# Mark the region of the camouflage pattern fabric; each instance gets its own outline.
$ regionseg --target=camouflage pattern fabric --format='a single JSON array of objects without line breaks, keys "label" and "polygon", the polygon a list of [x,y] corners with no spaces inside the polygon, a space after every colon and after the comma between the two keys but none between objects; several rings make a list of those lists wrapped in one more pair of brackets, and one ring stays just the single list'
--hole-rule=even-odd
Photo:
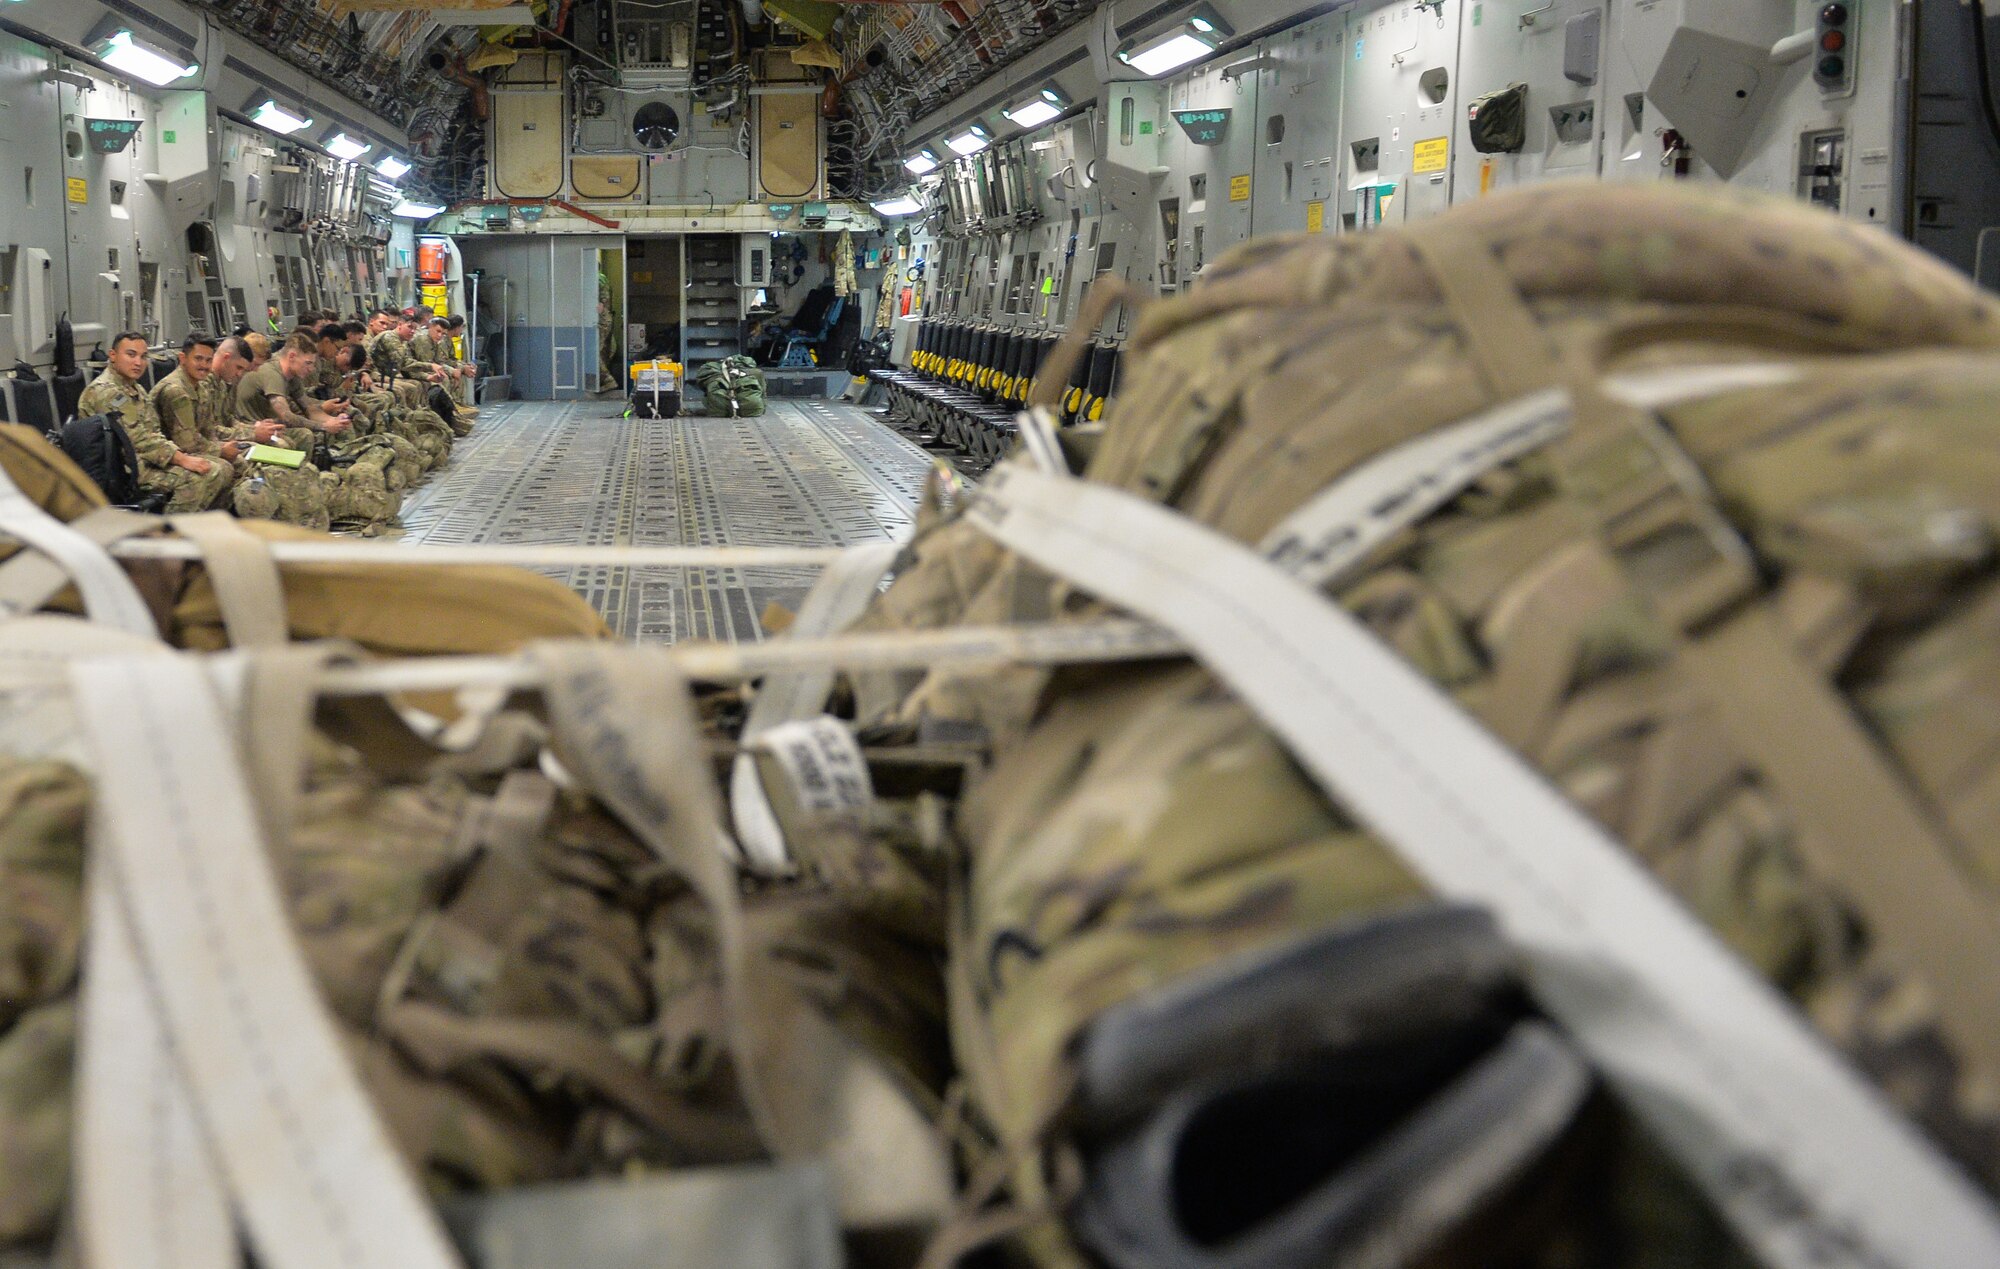
[{"label": "camouflage pattern fabric", "polygon": [[[1147,311],[1085,475],[1162,502],[1247,543],[1361,461],[1499,402],[1410,236],[1435,233],[1483,244],[1533,312],[1539,337],[1595,374],[1776,357],[1803,363],[1802,382],[1669,408],[1660,415],[1757,553],[1768,604],[1953,839],[1968,889],[1993,894],[2000,825],[2000,695],[1993,546],[1999,527],[2000,306],[1947,268],[1869,228],[1720,190],[1589,184],[1486,199],[1412,231],[1253,242],[1211,265],[1192,294]],[[1422,888],[1392,854],[1326,800],[1254,718],[1198,668],[1135,668],[1091,675],[1031,671],[856,677],[862,727],[893,735],[946,727],[990,737],[996,761],[966,796],[959,821],[968,853],[954,1048],[977,1118],[1011,1168],[1029,1255],[1060,1264],[1077,1254],[1048,1212],[1075,1039],[1103,1011],[1239,953],[1422,899]],[[1622,569],[1581,550],[1568,487],[1544,454],[1504,467],[1387,547],[1334,596],[1613,830],[1750,964],[1797,1000],[1833,1041],[1989,1189],[2000,1188],[2000,1114],[1980,1092],[1996,1078],[1950,1047],[1926,992],[1872,945],[1858,907],[1816,875],[1797,849],[1794,815],[1752,759],[1725,740],[1678,648]],[[1728,1239],[1630,1127],[1593,1135],[1581,1172],[1550,1167],[1486,1246],[1439,1263],[1525,1266],[1729,1263]],[[906,569],[862,626],[882,629],[1048,619],[1089,605],[949,519],[921,531]],[[1651,569],[1692,567],[1664,548]]]},{"label": "camouflage pattern fabric", "polygon": [[328,490],[328,515],[335,526],[375,529],[394,520],[402,504],[400,485],[393,475],[397,454],[386,441],[364,436],[335,447],[335,468],[319,473]]},{"label": "camouflage pattern fabric", "polygon": [[[303,949],[396,1143],[438,1196],[535,1182],[743,1162],[765,1157],[732,1075],[707,915],[684,888],[659,876],[653,854],[583,797],[561,792],[532,765],[544,733],[528,715],[502,715],[480,755],[439,755],[413,766],[405,743],[400,777],[387,778],[345,743],[317,736],[295,830],[275,856]],[[66,1189],[87,782],[55,762],[0,757],[0,1111],[0,1249],[42,1246],[54,1235]],[[900,1076],[937,1105],[947,1069],[942,1002],[930,951],[880,930],[831,896],[799,890],[752,899],[749,915],[760,947],[828,1016],[893,1062]],[[366,723],[352,735],[379,741],[387,734]]]},{"label": "camouflage pattern fabric", "polygon": [[233,491],[232,508],[236,515],[247,520],[266,520],[323,531],[331,527],[331,488],[319,470],[308,463],[296,469],[246,460],[245,472]]},{"label": "camouflage pattern fabric", "polygon": [[140,485],[146,492],[170,494],[166,510],[173,513],[202,511],[216,506],[226,495],[234,477],[233,469],[218,458],[210,461],[206,472],[196,473],[172,462],[179,449],[165,433],[152,401],[133,381],[127,381],[108,368],[85,389],[78,402],[78,418],[102,414],[115,418],[131,438],[140,461]]},{"label": "camouflage pattern fabric", "polygon": [[150,396],[158,417],[176,446],[184,451],[205,456],[218,456],[223,440],[220,434],[220,421],[209,406],[210,396],[205,387],[210,376],[205,376],[201,384],[191,383],[184,368],[177,368],[154,385]]}]

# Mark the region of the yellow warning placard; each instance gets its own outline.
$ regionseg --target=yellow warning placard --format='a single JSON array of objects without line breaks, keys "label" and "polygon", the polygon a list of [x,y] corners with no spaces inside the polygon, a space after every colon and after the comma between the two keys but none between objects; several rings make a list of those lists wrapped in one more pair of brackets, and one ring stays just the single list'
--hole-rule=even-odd
[{"label": "yellow warning placard", "polygon": [[1325,217],[1325,203],[1322,199],[1307,202],[1306,232],[1310,234],[1319,234],[1324,231]]},{"label": "yellow warning placard", "polygon": [[1431,173],[1445,171],[1449,163],[1450,142],[1448,136],[1419,141],[1414,144],[1412,171],[1417,174]]},{"label": "yellow warning placard", "polygon": [[1230,184],[1230,198],[1231,202],[1240,201],[1249,201],[1251,194],[1251,177],[1247,175],[1239,175],[1231,177]]},{"label": "yellow warning placard", "polygon": [[84,178],[71,177],[66,179],[66,192],[67,200],[72,203],[86,203],[88,199],[88,181]]}]

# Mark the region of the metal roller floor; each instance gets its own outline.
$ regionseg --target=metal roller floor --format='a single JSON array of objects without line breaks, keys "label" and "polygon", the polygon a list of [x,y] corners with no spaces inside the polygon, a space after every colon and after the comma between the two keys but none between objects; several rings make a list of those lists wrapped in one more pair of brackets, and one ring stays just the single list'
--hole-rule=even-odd
[{"label": "metal roller floor", "polygon": [[[471,436],[458,442],[447,466],[405,500],[400,541],[437,544],[846,545],[908,536],[930,456],[856,407],[839,402],[774,399],[761,418],[622,418],[623,401],[512,403],[486,408]],[[601,567],[545,570],[582,594],[620,637],[650,643],[702,638],[741,642],[763,637],[758,614],[773,600],[795,612],[817,569],[640,569]]]}]

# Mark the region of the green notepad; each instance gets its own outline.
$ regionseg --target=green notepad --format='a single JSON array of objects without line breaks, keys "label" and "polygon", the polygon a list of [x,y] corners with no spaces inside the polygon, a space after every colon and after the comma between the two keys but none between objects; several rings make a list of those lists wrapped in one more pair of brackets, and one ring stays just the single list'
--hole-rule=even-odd
[{"label": "green notepad", "polygon": [[300,467],[305,457],[304,452],[260,444],[252,444],[246,454],[250,461],[263,463],[295,469]]}]

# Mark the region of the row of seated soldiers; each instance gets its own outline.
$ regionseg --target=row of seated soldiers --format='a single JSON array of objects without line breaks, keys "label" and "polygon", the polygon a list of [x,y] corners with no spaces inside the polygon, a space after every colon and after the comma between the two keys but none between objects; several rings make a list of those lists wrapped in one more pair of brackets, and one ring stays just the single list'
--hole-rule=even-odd
[{"label": "row of seated soldiers", "polygon": [[277,345],[254,331],[219,338],[196,332],[182,341],[177,368],[146,392],[141,386],[149,349],[142,333],[122,332],[112,341],[107,369],[82,393],[78,416],[107,415],[123,426],[139,459],[141,490],[164,499],[167,514],[218,509],[322,529],[338,526],[373,533],[396,517],[405,491],[446,460],[455,437],[469,434],[477,408],[454,401],[448,388],[469,381],[472,368],[451,358],[452,333],[448,319],[431,318],[421,331],[411,317],[380,309],[367,321],[330,322],[295,330]]}]

